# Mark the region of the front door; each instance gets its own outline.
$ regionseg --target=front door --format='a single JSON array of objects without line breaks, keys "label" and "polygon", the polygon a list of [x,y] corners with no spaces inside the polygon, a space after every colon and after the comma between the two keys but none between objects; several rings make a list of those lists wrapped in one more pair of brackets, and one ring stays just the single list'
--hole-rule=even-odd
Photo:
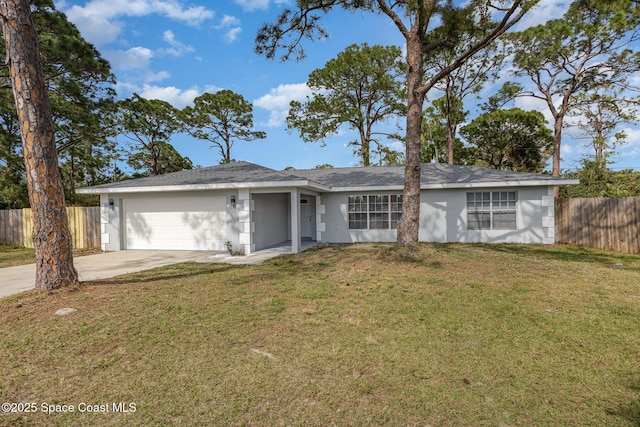
[{"label": "front door", "polygon": [[313,234],[313,221],[314,209],[312,209],[312,202],[309,197],[302,197],[300,203],[301,203],[300,208],[301,234],[301,239],[308,240],[315,240]]}]

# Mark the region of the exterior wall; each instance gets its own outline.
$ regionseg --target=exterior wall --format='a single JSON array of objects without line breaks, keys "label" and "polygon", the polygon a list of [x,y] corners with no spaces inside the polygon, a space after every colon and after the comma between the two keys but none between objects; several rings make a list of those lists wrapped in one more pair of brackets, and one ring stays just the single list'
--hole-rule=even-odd
[{"label": "exterior wall", "polygon": [[[425,190],[421,191],[420,223],[419,240],[426,242],[481,242],[504,243],[554,243],[553,187],[536,187],[483,188],[463,189]],[[396,230],[348,230],[347,195],[402,194],[390,192],[350,192],[348,193],[325,193],[321,196],[324,213],[319,214],[319,223],[323,223],[324,231],[320,233],[321,241],[329,243],[381,242],[394,242],[398,239]],[[467,230],[466,193],[470,191],[497,191],[518,191],[516,230]]]},{"label": "exterior wall", "polygon": [[[539,187],[482,188],[443,190],[422,190],[419,240],[430,242],[474,242],[555,243],[553,187]],[[236,248],[244,249],[247,255],[256,250],[300,236],[292,236],[292,193],[280,188],[279,192],[250,193],[248,189],[223,191],[195,191],[164,194],[178,205],[181,197],[226,197],[226,239]],[[401,192],[363,192],[325,193],[314,196],[303,195],[314,207],[309,211],[313,224],[311,231],[318,241],[330,243],[380,242],[396,242],[397,230],[348,230],[347,195],[401,194]],[[489,191],[494,190],[518,191],[517,230],[467,230],[466,193],[470,191]],[[157,198],[163,195],[158,193],[128,193],[124,194],[101,194],[100,201],[102,250],[115,251],[125,249],[124,222],[124,210],[127,198]],[[300,197],[295,197],[299,208]]]},{"label": "exterior wall", "polygon": [[276,194],[252,194],[252,199],[254,203],[253,218],[253,222],[255,225],[254,240],[255,250],[259,250],[282,242],[288,240],[290,232],[289,227],[289,194],[274,193]]},{"label": "exterior wall", "polygon": [[122,203],[120,198],[112,194],[100,194],[101,230],[101,249],[104,251],[118,251],[122,249],[120,228],[121,218],[121,211]]},{"label": "exterior wall", "polygon": [[[421,196],[420,229],[419,236],[420,241],[435,242],[476,242],[499,243],[553,243],[553,189],[546,187],[510,187],[508,188],[484,188],[445,190],[436,190],[422,191]],[[518,191],[516,224],[517,230],[467,230],[466,193],[472,191]],[[551,190],[551,206],[548,206],[548,198]]]},{"label": "exterior wall", "polygon": [[[100,194],[101,225],[101,246],[104,251],[117,251],[126,249],[124,211],[127,199],[154,199],[161,198],[163,194],[155,193],[129,193],[125,194]],[[226,228],[223,232],[226,236],[226,240],[231,242],[235,248],[239,245],[241,226],[239,219],[241,207],[238,202],[238,193],[229,191],[192,191],[194,192],[174,193],[166,197],[179,206],[181,197],[225,197],[226,209],[225,218]],[[221,246],[220,250],[226,249]],[[234,198],[236,202],[232,203]]]},{"label": "exterior wall", "polygon": [[238,244],[242,251],[243,250],[246,255],[250,255],[255,250],[255,246],[253,242],[253,236],[255,229],[255,225],[252,220],[252,214],[254,206],[248,189],[240,189],[237,194],[237,199],[236,203],[237,215],[236,219],[239,233],[238,236]]},{"label": "exterior wall", "polygon": [[315,240],[319,242],[323,241],[323,234],[326,232],[325,215],[326,212],[323,197],[319,195],[315,197],[316,215],[315,223],[316,225],[316,235]]},{"label": "exterior wall", "polygon": [[402,194],[399,192],[350,192],[348,193],[323,193],[321,197],[323,208],[318,211],[324,210],[324,214],[320,214],[321,224],[323,224],[324,232],[320,233],[322,242],[331,243],[385,242],[394,242],[398,239],[396,230],[349,230],[348,225],[347,198],[350,195]]}]

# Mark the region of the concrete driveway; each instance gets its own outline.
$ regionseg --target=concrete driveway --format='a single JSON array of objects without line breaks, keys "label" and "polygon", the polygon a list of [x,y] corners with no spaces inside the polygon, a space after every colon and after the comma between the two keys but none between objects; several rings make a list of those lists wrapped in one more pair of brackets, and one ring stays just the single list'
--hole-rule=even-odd
[{"label": "concrete driveway", "polygon": [[[223,262],[235,264],[256,264],[278,255],[280,253],[257,253],[251,256],[229,258],[220,253],[197,251],[162,251],[140,250],[125,250],[78,257],[73,260],[81,281],[86,281],[109,278],[128,273],[132,273],[140,271],[173,264],[192,261],[197,262]],[[0,298],[33,289],[35,285],[35,264],[13,267],[0,268]]]}]

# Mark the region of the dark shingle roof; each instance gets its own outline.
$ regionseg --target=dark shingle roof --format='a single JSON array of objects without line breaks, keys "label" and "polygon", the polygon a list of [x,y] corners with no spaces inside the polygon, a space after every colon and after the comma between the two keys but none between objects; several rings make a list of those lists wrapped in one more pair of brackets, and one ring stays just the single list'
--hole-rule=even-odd
[{"label": "dark shingle roof", "polygon": [[[142,192],[147,187],[227,185],[236,186],[243,184],[280,183],[284,186],[302,181],[309,181],[309,185],[321,188],[326,187],[337,189],[341,188],[402,187],[404,183],[404,165],[369,167],[358,167],[280,171],[243,161],[221,165],[154,176],[95,186],[85,189],[89,192],[96,193],[102,189],[111,190],[139,188]],[[481,168],[442,164],[423,164],[421,171],[421,187],[426,188],[451,187],[487,184],[501,185],[516,184],[520,185],[530,183],[554,185],[561,183],[575,183],[575,181],[546,175],[503,171]]]},{"label": "dark shingle roof", "polygon": [[[430,163],[421,165],[421,186],[443,186],[459,184],[496,183],[510,182],[545,181],[557,181],[563,179],[547,175],[505,171],[483,168],[443,164]],[[330,187],[347,187],[400,186],[404,185],[404,165],[395,165],[393,166],[363,167],[296,170],[291,172],[298,175],[323,184]]]},{"label": "dark shingle roof", "polygon": [[257,182],[282,182],[297,181],[301,179],[290,172],[282,172],[248,162],[242,161],[196,169],[176,172],[95,186],[90,188],[95,189],[103,188],[110,189],[137,187],[175,186],[184,185],[227,184]]}]

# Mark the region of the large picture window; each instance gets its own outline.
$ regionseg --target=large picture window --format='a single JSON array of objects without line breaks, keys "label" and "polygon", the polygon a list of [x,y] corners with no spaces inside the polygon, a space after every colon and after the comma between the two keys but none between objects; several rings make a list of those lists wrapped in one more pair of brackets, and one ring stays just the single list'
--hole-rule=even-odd
[{"label": "large picture window", "polygon": [[397,229],[397,225],[402,213],[402,195],[390,195],[368,195],[348,196],[348,221],[349,229]]},{"label": "large picture window", "polygon": [[467,193],[467,228],[470,230],[505,230],[516,229],[517,195],[517,191],[504,191],[496,192],[471,192]]}]

